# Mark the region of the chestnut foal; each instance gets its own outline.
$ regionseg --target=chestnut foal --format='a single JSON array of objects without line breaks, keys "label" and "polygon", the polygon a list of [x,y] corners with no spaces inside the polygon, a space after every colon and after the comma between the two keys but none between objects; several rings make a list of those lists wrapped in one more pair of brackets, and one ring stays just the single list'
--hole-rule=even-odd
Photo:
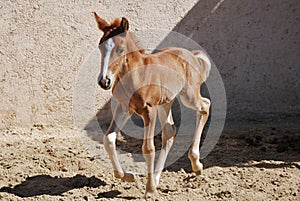
[{"label": "chestnut foal", "polygon": [[[133,113],[140,115],[144,122],[144,138],[142,148],[142,152],[145,159],[148,174],[146,188],[146,194],[155,192],[169,151],[172,145],[176,132],[176,128],[172,117],[171,106],[176,97],[179,96],[184,105],[197,111],[197,118],[196,127],[191,147],[190,148],[188,154],[193,170],[196,174],[201,174],[203,167],[199,160],[199,148],[201,133],[209,115],[210,103],[209,99],[201,97],[200,90],[200,86],[208,77],[211,66],[210,60],[206,54],[200,50],[192,52],[181,48],[166,48],[154,54],[145,54],[143,49],[141,49],[133,33],[129,31],[129,23],[126,18],[118,19],[110,23],[100,17],[94,12],[95,19],[100,30],[104,33],[100,41],[99,46],[101,54],[101,71],[98,80],[99,85],[106,90],[112,89],[112,93],[118,104],[114,112],[110,126],[107,132],[104,136],[104,146],[112,163],[115,177],[122,179],[129,182],[134,181],[134,176],[128,173],[123,170],[118,159],[116,148],[116,139],[117,133],[124,125]],[[162,148],[155,169],[154,166],[155,151],[154,140],[154,129],[157,114],[162,126]]]}]

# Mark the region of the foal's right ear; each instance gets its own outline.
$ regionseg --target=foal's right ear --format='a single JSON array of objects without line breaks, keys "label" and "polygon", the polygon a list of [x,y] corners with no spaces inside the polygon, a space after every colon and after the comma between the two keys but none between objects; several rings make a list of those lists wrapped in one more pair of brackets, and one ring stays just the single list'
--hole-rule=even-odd
[{"label": "foal's right ear", "polygon": [[99,16],[98,15],[96,12],[93,12],[95,19],[98,25],[98,28],[102,31],[103,31],[108,27],[111,25],[104,19]]},{"label": "foal's right ear", "polygon": [[122,32],[128,31],[129,27],[129,23],[127,19],[124,17],[122,17],[121,24],[122,25],[120,25],[122,30],[124,31]]}]

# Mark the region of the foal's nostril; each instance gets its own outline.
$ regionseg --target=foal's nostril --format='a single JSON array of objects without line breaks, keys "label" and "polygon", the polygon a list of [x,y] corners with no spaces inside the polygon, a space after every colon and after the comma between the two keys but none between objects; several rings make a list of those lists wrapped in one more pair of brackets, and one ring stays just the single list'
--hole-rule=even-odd
[{"label": "foal's nostril", "polygon": [[106,87],[106,82],[108,82],[104,79],[101,79],[100,83],[101,81],[101,84],[99,85]]},{"label": "foal's nostril", "polygon": [[98,85],[101,86],[102,86],[103,75],[102,77],[101,75],[100,80],[98,77]]},{"label": "foal's nostril", "polygon": [[106,78],[106,86],[109,86],[111,82],[112,81],[108,78]]}]

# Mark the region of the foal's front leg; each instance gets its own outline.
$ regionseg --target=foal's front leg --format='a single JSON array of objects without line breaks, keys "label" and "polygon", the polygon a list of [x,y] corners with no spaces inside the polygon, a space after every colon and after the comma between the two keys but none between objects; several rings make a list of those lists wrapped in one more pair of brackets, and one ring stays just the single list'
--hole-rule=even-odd
[{"label": "foal's front leg", "polygon": [[162,147],[160,153],[155,169],[155,182],[156,186],[158,186],[160,178],[161,173],[164,167],[165,162],[167,158],[167,156],[173,144],[173,142],[176,132],[176,127],[175,127],[172,115],[171,109],[172,103],[169,104],[164,106],[162,106],[158,107],[158,116],[161,124],[163,128],[162,131]]},{"label": "foal's front leg", "polygon": [[154,177],[154,162],[155,156],[154,135],[154,131],[157,112],[157,111],[156,107],[146,106],[145,110],[142,115],[144,122],[144,139],[142,148],[142,152],[146,162],[148,176],[147,174],[147,180],[145,197],[146,197],[148,193],[152,193],[156,191],[156,187]]},{"label": "foal's front leg", "polygon": [[109,156],[110,160],[111,160],[114,171],[114,174],[116,178],[120,178],[124,180],[129,182],[133,182],[134,181],[134,177],[132,174],[124,172],[120,164],[117,153],[116,148],[116,143],[117,133],[125,124],[130,117],[131,116],[129,112],[123,112],[123,111],[120,105],[118,105],[115,110],[111,123],[108,130],[104,136],[103,139],[104,147]]}]

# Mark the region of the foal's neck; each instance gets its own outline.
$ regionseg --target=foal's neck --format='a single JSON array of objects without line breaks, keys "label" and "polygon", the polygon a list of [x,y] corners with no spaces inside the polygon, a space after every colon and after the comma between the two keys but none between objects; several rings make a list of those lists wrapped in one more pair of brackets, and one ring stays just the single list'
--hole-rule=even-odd
[{"label": "foal's neck", "polygon": [[126,61],[124,62],[128,64],[126,65],[134,66],[141,61],[145,51],[144,47],[143,49],[142,47],[136,36],[135,36],[133,32],[129,32],[127,36],[127,45],[126,43],[127,48]]},{"label": "foal's neck", "polygon": [[140,66],[143,62],[143,57],[145,50],[141,45],[141,44],[133,32],[128,32],[126,38],[126,53],[124,61],[123,59],[122,69],[118,74],[118,78],[120,78],[124,76],[127,73]]},{"label": "foal's neck", "polygon": [[127,53],[134,54],[137,56],[142,56],[140,55],[145,53],[145,50],[141,43],[133,32],[129,31],[128,33],[127,31],[126,39]]}]

